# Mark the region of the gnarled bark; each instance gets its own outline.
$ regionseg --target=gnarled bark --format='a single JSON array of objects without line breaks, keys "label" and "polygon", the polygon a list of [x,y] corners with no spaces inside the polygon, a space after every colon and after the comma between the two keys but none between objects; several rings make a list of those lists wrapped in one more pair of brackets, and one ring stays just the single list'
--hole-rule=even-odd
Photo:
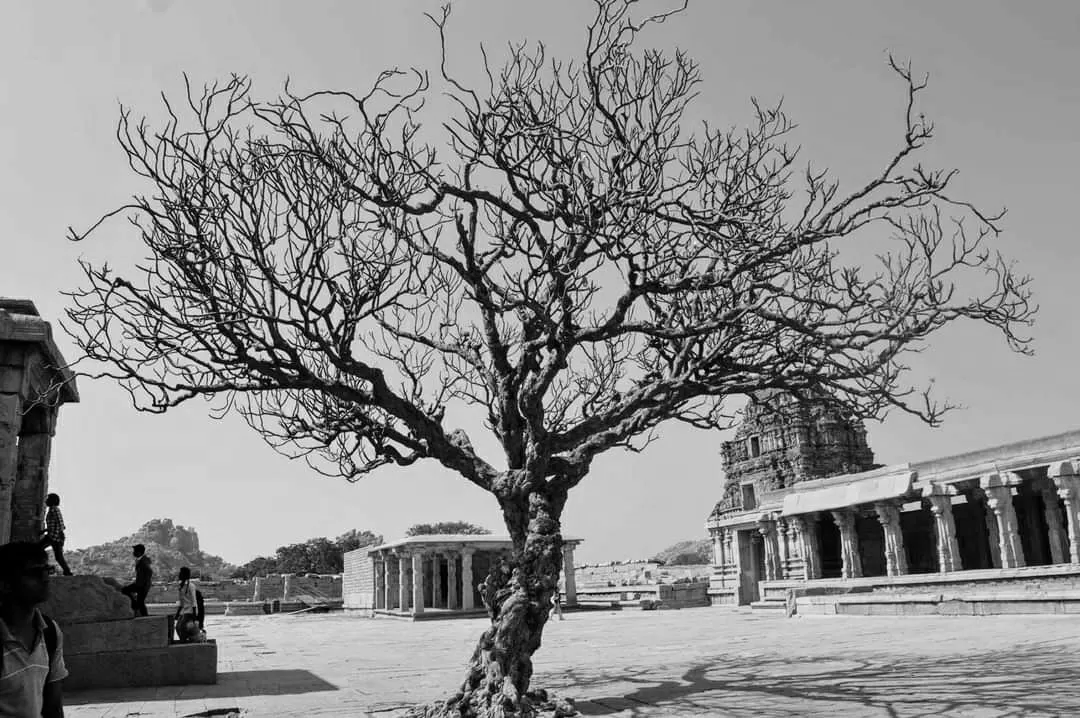
[{"label": "gnarled bark", "polygon": [[541,645],[542,632],[551,611],[553,598],[557,593],[563,562],[560,517],[566,495],[532,492],[524,505],[503,500],[504,516],[514,542],[512,559],[494,565],[481,590],[492,623],[482,635],[469,663],[462,686],[449,700],[417,709],[412,716],[456,716],[462,718],[521,718],[538,715],[573,715],[567,704],[549,701],[544,691],[529,692],[533,669],[532,656]]}]

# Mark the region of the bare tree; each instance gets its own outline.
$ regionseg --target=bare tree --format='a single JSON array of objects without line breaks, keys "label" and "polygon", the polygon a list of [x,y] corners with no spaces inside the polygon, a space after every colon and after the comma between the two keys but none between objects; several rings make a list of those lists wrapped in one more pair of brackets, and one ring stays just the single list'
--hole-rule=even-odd
[{"label": "bare tree", "polygon": [[[71,294],[68,328],[87,356],[128,389],[138,409],[160,413],[196,397],[217,397],[220,411],[236,410],[276,448],[351,480],[382,466],[434,460],[495,496],[515,546],[509,569],[488,578],[490,625],[481,637],[459,692],[429,715],[508,716],[533,712],[527,690],[561,566],[560,518],[570,490],[586,476],[595,457],[615,447],[640,450],[660,424],[674,418],[705,429],[729,426],[725,401],[767,388],[832,394],[857,416],[875,419],[896,408],[935,424],[949,408],[906,380],[905,358],[945,325],[964,318],[995,327],[1014,351],[1031,351],[1019,330],[1033,320],[1028,281],[990,247],[1001,220],[950,194],[954,170],[927,169],[917,161],[934,128],[915,107],[924,83],[905,65],[889,61],[906,90],[900,141],[876,175],[847,192],[825,172],[799,168],[785,112],[754,103],[754,120],[746,130],[688,129],[687,111],[701,81],[698,65],[683,52],[638,51],[640,32],[682,10],[637,18],[632,0],[598,0],[581,59],[552,61],[542,46],[514,45],[500,69],[485,61],[487,87],[472,90],[445,69],[448,9],[433,19],[444,48],[438,83],[455,103],[449,119],[425,124],[422,104],[431,91],[427,72],[385,71],[366,94],[326,90],[256,101],[242,76],[187,95],[182,108],[165,99],[169,119],[156,128],[122,110],[117,135],[135,173],[153,188],[72,238],[83,239],[109,218],[125,214],[147,250],[146,261],[130,274],[84,262],[87,286]],[[481,406],[504,454],[497,459],[478,455],[465,431],[444,426],[444,409],[454,403]],[[845,245],[888,241],[873,268],[844,262]]]}]

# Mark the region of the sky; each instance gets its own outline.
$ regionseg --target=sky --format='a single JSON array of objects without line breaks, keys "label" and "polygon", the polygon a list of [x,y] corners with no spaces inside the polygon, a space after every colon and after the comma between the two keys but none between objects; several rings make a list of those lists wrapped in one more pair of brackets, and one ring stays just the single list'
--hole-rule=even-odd
[{"label": "sky", "polygon": [[[830,167],[850,187],[880,165],[901,139],[904,90],[885,65],[890,51],[932,77],[921,108],[938,126],[925,163],[960,168],[954,192],[989,208],[1008,207],[999,247],[1033,278],[1039,313],[1032,358],[1012,354],[996,334],[979,326],[952,326],[911,362],[914,381],[933,381],[940,394],[964,405],[937,429],[898,414],[867,426],[878,463],[918,461],[1079,428],[1080,352],[1075,208],[1080,194],[1080,42],[1080,3],[1065,0],[1023,4],[982,0],[945,3],[696,1],[684,15],[645,36],[647,46],[685,49],[700,62],[705,83],[693,113],[720,126],[748,121],[751,95],[767,103],[780,99],[799,127],[794,137],[807,159]],[[320,2],[119,0],[5,4],[0,32],[0,295],[30,298],[54,325],[63,315],[66,291],[80,285],[79,257],[119,264],[139,259],[140,244],[121,221],[81,245],[64,240],[68,225],[83,229],[139,188],[114,137],[120,102],[151,116],[160,109],[159,93],[178,96],[184,71],[198,84],[235,73],[249,74],[260,97],[275,94],[287,75],[297,88],[365,89],[384,67],[438,67],[436,37],[423,12],[437,12],[440,3],[428,0]],[[495,499],[433,463],[383,469],[355,483],[320,476],[274,452],[239,419],[211,420],[204,405],[192,403],[162,417],[139,414],[117,386],[83,380],[80,403],[63,407],[53,448],[49,490],[61,493],[71,549],[127,536],[147,519],[167,517],[198,530],[202,549],[238,564],[287,544],[362,528],[394,538],[416,523],[459,519],[502,530]],[[577,562],[641,559],[678,540],[706,537],[704,522],[722,489],[719,448],[726,435],[667,423],[645,454],[607,453],[569,497],[563,533],[583,539]],[[456,4],[448,33],[451,66],[467,77],[478,71],[480,42],[495,53],[510,41],[542,40],[552,55],[579,56],[592,5],[581,0],[467,0]],[[481,426],[465,426],[480,450],[494,450]],[[57,341],[69,360],[79,357],[73,344],[56,325]]]}]

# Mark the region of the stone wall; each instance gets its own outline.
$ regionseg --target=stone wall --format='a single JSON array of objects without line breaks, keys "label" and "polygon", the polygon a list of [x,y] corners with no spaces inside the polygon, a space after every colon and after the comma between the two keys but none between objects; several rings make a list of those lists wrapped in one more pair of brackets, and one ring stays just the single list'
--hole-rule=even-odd
[{"label": "stone wall", "polygon": [[[254,589],[254,581],[199,581],[195,584],[202,593],[205,601],[219,601],[223,602],[251,600]],[[148,595],[146,603],[175,603],[177,599],[177,586],[175,582],[155,584]]]},{"label": "stone wall", "polygon": [[345,609],[373,610],[374,580],[373,564],[367,552],[367,547],[344,553],[344,577],[342,589]]},{"label": "stone wall", "polygon": [[340,600],[342,596],[342,575],[293,574],[282,574],[257,577],[253,580],[254,589],[248,598],[254,601],[271,601],[276,600],[291,601],[309,598],[320,600]]},{"label": "stone wall", "polygon": [[690,565],[668,566],[648,561],[632,561],[603,564],[588,564],[575,566],[575,579],[579,589],[594,587],[638,585],[643,584],[665,584],[690,581],[696,579],[707,580],[713,569],[710,565]]}]

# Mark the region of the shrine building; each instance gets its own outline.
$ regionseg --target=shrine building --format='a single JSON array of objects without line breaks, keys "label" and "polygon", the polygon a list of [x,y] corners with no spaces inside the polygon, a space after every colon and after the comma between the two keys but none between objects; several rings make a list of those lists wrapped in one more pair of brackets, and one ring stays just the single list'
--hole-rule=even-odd
[{"label": "shrine building", "polygon": [[[343,597],[345,609],[379,615],[416,619],[465,617],[486,614],[479,587],[499,560],[509,558],[513,547],[512,540],[504,536],[463,534],[459,535],[424,535],[410,537],[372,547],[364,547],[345,553],[344,562]],[[562,606],[578,605],[574,570],[574,549],[582,540],[563,537],[563,571],[560,588]]]}]

